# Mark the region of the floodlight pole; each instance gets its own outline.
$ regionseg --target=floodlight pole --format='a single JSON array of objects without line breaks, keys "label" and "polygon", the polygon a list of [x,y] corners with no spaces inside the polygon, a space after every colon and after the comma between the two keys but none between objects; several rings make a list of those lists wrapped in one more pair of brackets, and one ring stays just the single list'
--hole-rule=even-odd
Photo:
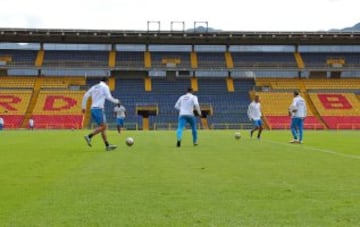
[{"label": "floodlight pole", "polygon": [[147,21],[147,30],[149,33],[150,29],[150,25],[153,24],[157,24],[158,25],[158,29],[156,30],[151,30],[154,31],[160,31],[160,21]]},{"label": "floodlight pole", "polygon": [[185,22],[183,21],[171,21],[170,24],[170,31],[173,31],[174,30],[173,27],[174,24],[181,24],[182,26],[182,32],[186,31],[185,30]]},{"label": "floodlight pole", "polygon": [[205,30],[206,34],[208,31],[208,21],[194,21],[194,32],[196,32],[196,28],[197,24],[203,24],[207,26],[205,26]]}]

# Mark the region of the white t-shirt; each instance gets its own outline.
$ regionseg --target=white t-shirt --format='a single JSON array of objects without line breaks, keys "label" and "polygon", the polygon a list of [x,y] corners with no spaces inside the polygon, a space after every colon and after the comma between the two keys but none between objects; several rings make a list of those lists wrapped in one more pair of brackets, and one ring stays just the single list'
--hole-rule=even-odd
[{"label": "white t-shirt", "polygon": [[29,126],[32,127],[34,126],[34,120],[33,119],[29,119]]},{"label": "white t-shirt", "polygon": [[254,101],[253,101],[249,104],[248,108],[247,113],[250,120],[260,120],[262,115],[261,112],[261,104],[259,102],[257,103]]},{"label": "white t-shirt", "polygon": [[121,104],[119,108],[119,106],[115,106],[114,109],[115,114],[116,112],[116,117],[119,118],[125,118],[125,116],[126,108],[122,105]]},{"label": "white t-shirt", "polygon": [[296,111],[295,113],[294,111],[293,117],[304,118],[306,117],[307,113],[306,104],[304,99],[299,95],[295,97],[294,97],[293,101],[291,105]]},{"label": "white t-shirt", "polygon": [[177,101],[175,105],[175,107],[178,111],[179,109],[179,114],[180,116],[185,115],[189,115],[193,116],[194,114],[193,112],[195,107],[198,114],[201,115],[201,112],[197,96],[194,95],[190,93],[186,93],[186,94],[181,96]]},{"label": "white t-shirt", "polygon": [[106,99],[118,105],[119,101],[119,100],[114,98],[111,94],[108,86],[105,82],[101,81],[101,82],[91,87],[85,94],[82,101],[82,109],[85,109],[87,101],[90,96],[92,97],[92,103],[91,108],[99,108],[103,109],[104,107],[105,99]]},{"label": "white t-shirt", "polygon": [[4,125],[4,121],[3,118],[0,117],[0,125]]}]

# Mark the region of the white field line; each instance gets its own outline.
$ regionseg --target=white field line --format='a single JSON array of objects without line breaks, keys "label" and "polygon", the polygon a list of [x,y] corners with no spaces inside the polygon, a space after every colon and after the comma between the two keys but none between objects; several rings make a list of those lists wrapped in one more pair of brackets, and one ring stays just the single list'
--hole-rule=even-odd
[{"label": "white field line", "polygon": [[354,155],[346,154],[339,152],[331,150],[325,149],[316,148],[316,147],[307,146],[303,144],[289,144],[287,143],[270,140],[264,140],[262,141],[274,144],[277,144],[285,146],[293,147],[300,146],[303,148],[308,150],[321,152],[325,153],[339,156],[347,158],[355,159],[359,159],[360,161],[360,156],[358,155]]}]

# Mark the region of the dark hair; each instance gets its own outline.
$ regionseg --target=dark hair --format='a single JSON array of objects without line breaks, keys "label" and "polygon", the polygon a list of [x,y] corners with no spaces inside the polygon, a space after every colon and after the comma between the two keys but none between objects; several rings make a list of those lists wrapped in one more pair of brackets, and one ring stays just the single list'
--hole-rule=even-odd
[{"label": "dark hair", "polygon": [[193,92],[193,91],[192,87],[188,87],[187,90],[187,92]]},{"label": "dark hair", "polygon": [[300,94],[299,93],[298,91],[294,91],[294,95],[296,96]]},{"label": "dark hair", "polygon": [[104,82],[110,81],[109,80],[109,78],[108,77],[104,77],[100,80]]}]

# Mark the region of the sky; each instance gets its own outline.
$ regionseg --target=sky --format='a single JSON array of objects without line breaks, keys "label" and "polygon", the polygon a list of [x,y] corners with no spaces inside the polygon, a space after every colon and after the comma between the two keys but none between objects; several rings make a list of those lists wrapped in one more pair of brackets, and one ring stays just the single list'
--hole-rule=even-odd
[{"label": "sky", "polygon": [[0,0],[0,28],[35,28],[58,29],[85,29],[108,30],[160,30],[164,31],[190,29],[199,26],[205,26],[226,31],[324,31],[336,28],[350,27],[360,22],[360,0],[301,0],[297,1],[291,0],[222,0],[218,1],[208,0],[63,0],[59,1],[47,0]]}]

